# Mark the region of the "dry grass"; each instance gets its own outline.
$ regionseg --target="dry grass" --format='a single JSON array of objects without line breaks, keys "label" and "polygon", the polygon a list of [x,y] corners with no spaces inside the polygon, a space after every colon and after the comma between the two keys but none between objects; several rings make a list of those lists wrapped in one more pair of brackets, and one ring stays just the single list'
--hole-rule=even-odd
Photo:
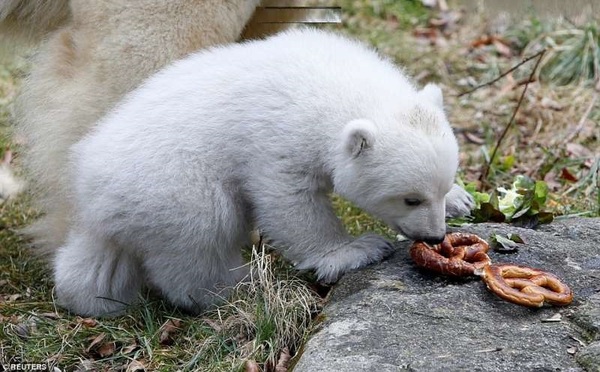
[{"label": "dry grass", "polygon": [[[36,292],[33,285],[25,290],[14,288],[15,295],[5,295],[1,319],[2,326],[0,333],[0,363],[23,362],[42,363],[70,370],[79,368],[110,371],[143,368],[147,370],[222,371],[242,371],[247,363],[259,365],[266,370],[274,370],[276,365],[290,364],[288,359],[297,353],[308,334],[310,322],[322,307],[322,301],[297,274],[291,273],[286,265],[277,256],[267,252],[264,246],[261,250],[252,250],[250,264],[253,275],[246,281],[235,287],[233,295],[220,307],[199,317],[190,316],[179,312],[149,294],[144,297],[140,304],[130,309],[127,316],[111,319],[95,319],[72,316],[54,307],[50,293]],[[45,282],[38,278],[24,278],[26,282]],[[19,268],[11,268],[11,282]],[[46,281],[45,289],[52,288]]]},{"label": "dry grass", "polygon": [[[535,60],[523,65],[496,83],[459,97],[461,93],[495,78],[519,63],[524,58],[535,53],[541,35],[546,35],[545,40],[567,28],[569,35],[586,36],[584,45],[588,51],[580,51],[590,61],[599,48],[596,34],[587,25],[584,32],[575,32],[569,22],[537,22],[533,28],[529,19],[513,24],[503,33],[498,33],[490,21],[479,16],[451,9],[447,12],[435,11],[425,23],[420,17],[414,17],[412,29],[407,32],[396,15],[383,12],[382,17],[365,17],[387,1],[348,1],[343,2],[354,8],[354,13],[347,14],[346,31],[373,44],[384,53],[391,56],[415,76],[418,83],[436,82],[442,86],[448,114],[461,146],[461,176],[464,182],[477,182],[500,135],[513,113]],[[523,174],[547,182],[551,190],[550,210],[560,215],[580,213],[592,216],[600,215],[598,184],[598,169],[600,141],[600,104],[595,98],[598,94],[597,81],[587,74],[573,84],[560,86],[564,81],[536,80],[530,83],[515,119],[515,124],[501,143],[498,154],[491,166],[489,177],[480,187],[480,191],[489,191],[499,186],[509,186],[516,175]],[[556,66],[555,57],[560,53],[549,48],[541,66]],[[563,72],[571,77],[576,65]],[[567,45],[573,50],[576,42],[570,39]],[[590,68],[586,67],[582,72],[589,73]],[[522,50],[529,43],[529,48]]]}]

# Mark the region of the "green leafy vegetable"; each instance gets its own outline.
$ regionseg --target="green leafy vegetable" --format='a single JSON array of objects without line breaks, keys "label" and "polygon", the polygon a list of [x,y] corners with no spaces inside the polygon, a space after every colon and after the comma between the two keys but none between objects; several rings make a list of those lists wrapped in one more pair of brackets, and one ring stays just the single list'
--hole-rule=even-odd
[{"label": "green leafy vegetable", "polygon": [[516,234],[511,234],[507,237],[497,234],[491,235],[491,240],[494,246],[494,250],[501,253],[514,253],[518,251],[518,243],[524,243],[521,237]]},{"label": "green leafy vegetable", "polygon": [[544,211],[547,202],[549,190],[547,184],[543,181],[537,181],[522,175],[516,176],[510,188],[499,187],[491,193],[484,193],[476,191],[476,183],[471,183],[464,186],[467,191],[472,195],[475,201],[475,206],[470,217],[466,219],[455,220],[453,224],[468,222],[509,222],[519,226],[533,228],[540,224],[552,222],[554,214]]}]

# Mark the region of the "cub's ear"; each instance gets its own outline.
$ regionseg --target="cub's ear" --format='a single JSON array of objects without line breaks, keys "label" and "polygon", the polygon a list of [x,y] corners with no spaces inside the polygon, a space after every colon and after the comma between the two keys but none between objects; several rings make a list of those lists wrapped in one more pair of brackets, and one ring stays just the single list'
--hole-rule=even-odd
[{"label": "cub's ear", "polygon": [[433,84],[428,84],[418,93],[420,97],[436,105],[443,110],[443,97],[441,89],[437,85]]},{"label": "cub's ear", "polygon": [[371,121],[364,119],[357,119],[359,120],[354,120],[348,123],[344,129],[343,134],[343,145],[346,152],[354,158],[356,158],[362,154],[366,150],[372,148],[375,140],[375,134],[376,130],[375,126]]}]

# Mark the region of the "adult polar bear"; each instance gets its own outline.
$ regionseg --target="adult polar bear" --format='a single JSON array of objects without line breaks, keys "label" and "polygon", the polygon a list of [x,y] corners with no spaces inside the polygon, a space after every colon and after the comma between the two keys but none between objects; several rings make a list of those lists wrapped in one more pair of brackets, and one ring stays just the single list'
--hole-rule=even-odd
[{"label": "adult polar bear", "polygon": [[25,165],[36,196],[36,205],[45,214],[28,229],[35,239],[36,246],[51,252],[64,243],[71,217],[70,186],[67,182],[67,156],[69,147],[77,141],[128,92],[135,88],[146,78],[170,62],[207,46],[236,41],[261,0],[0,0],[0,38],[23,36],[43,41],[32,62],[32,70],[25,82],[16,105],[16,115],[19,132],[26,142]]},{"label": "adult polar bear", "polygon": [[467,214],[472,203],[467,194],[453,183],[458,161],[457,142],[443,112],[441,90],[431,84],[418,92],[403,72],[368,48],[340,36],[309,29],[287,32],[268,39],[201,51],[161,71],[128,96],[81,141],[73,147],[72,158],[76,213],[66,244],[58,250],[55,262],[56,293],[60,303],[79,314],[92,315],[117,314],[136,298],[143,284],[156,288],[175,305],[194,311],[213,303],[218,290],[236,284],[246,273],[240,248],[248,242],[248,230],[257,225],[298,269],[314,269],[321,280],[332,281],[344,272],[382,259],[392,249],[389,242],[374,234],[351,238],[333,212],[328,195],[332,189],[409,237],[438,243],[445,236],[445,214]]}]

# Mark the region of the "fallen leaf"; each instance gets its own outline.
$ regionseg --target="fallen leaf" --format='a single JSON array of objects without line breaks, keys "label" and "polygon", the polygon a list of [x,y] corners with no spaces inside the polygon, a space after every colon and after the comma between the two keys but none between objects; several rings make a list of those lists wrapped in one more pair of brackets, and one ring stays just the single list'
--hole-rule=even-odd
[{"label": "fallen leaf", "polygon": [[245,372],[260,372],[260,370],[259,366],[257,362],[253,360],[247,360],[245,364]]},{"label": "fallen leaf", "polygon": [[78,324],[79,323],[88,328],[92,328],[96,326],[98,323],[95,319],[91,318],[85,318],[77,317],[76,319]]},{"label": "fallen leaf", "polygon": [[41,313],[40,316],[42,316],[42,317],[55,320],[60,319],[60,316],[55,312],[48,312],[46,313]]},{"label": "fallen leaf", "polygon": [[567,151],[570,156],[573,156],[578,158],[582,158],[593,157],[594,154],[589,149],[582,145],[578,143],[568,143],[566,146]]},{"label": "fallen leaf", "polygon": [[289,367],[289,364],[291,357],[289,350],[286,346],[281,352],[279,358],[275,367],[275,372],[287,372]]},{"label": "fallen leaf", "polygon": [[500,97],[505,95],[511,92],[517,85],[517,83],[514,78],[512,74],[512,72],[505,77],[506,82],[504,84],[500,89],[496,95],[496,96]]},{"label": "fallen leaf", "polygon": [[525,242],[521,236],[517,234],[513,233],[512,233],[508,235],[508,239],[509,239],[514,242],[522,244],[526,243]]},{"label": "fallen leaf", "polygon": [[557,175],[553,171],[549,171],[544,177],[544,180],[548,186],[550,190],[554,191],[558,190],[561,186],[561,183],[557,181]]},{"label": "fallen leaf", "polygon": [[478,145],[482,145],[485,144],[485,140],[482,138],[471,132],[467,131],[465,131],[464,134],[465,138],[470,142]]},{"label": "fallen leaf", "polygon": [[145,371],[146,369],[144,365],[144,364],[139,361],[135,360],[134,360],[130,362],[127,367],[126,372],[130,372]]},{"label": "fallen leaf", "polygon": [[492,242],[496,243],[494,249],[496,252],[503,253],[514,253],[518,252],[518,246],[516,242],[508,238],[502,236],[498,234],[494,234],[492,237]]},{"label": "fallen leaf", "polygon": [[100,345],[100,346],[97,350],[98,355],[103,358],[113,355],[115,351],[116,346],[114,342],[107,342]]},{"label": "fallen leaf", "polygon": [[74,370],[79,371],[90,371],[95,370],[94,367],[94,361],[89,359],[85,359],[81,360],[80,358],[80,363],[77,365],[75,366],[78,367]]},{"label": "fallen leaf", "polygon": [[180,329],[181,324],[181,320],[177,319],[169,319],[161,326],[159,338],[159,343],[162,345],[171,345],[174,341],[173,337],[176,332]]},{"label": "fallen leaf", "polygon": [[498,53],[504,57],[508,58],[512,57],[512,52],[509,46],[502,41],[502,40],[495,38],[492,42]]},{"label": "fallen leaf", "polygon": [[128,354],[132,352],[138,348],[138,346],[135,342],[134,344],[129,345],[121,349],[121,352],[124,354]]},{"label": "fallen leaf", "polygon": [[95,347],[101,343],[106,336],[106,334],[104,333],[99,333],[101,334],[89,339],[92,339],[92,341],[86,350],[86,353],[88,353]]},{"label": "fallen leaf", "polygon": [[492,40],[492,38],[488,35],[484,35],[479,38],[475,40],[470,43],[470,46],[474,48],[479,48],[479,47],[491,44]]},{"label": "fallen leaf", "polygon": [[19,323],[14,325],[13,326],[12,328],[15,333],[15,334],[21,338],[26,338],[29,336],[30,332],[29,326],[25,323]]},{"label": "fallen leaf", "polygon": [[579,180],[566,168],[562,168],[560,178],[571,182],[576,182]]},{"label": "fallen leaf", "polygon": [[205,321],[204,322],[210,326],[214,331],[219,332],[222,330],[222,326],[217,322],[211,319],[207,318],[203,320]]}]

